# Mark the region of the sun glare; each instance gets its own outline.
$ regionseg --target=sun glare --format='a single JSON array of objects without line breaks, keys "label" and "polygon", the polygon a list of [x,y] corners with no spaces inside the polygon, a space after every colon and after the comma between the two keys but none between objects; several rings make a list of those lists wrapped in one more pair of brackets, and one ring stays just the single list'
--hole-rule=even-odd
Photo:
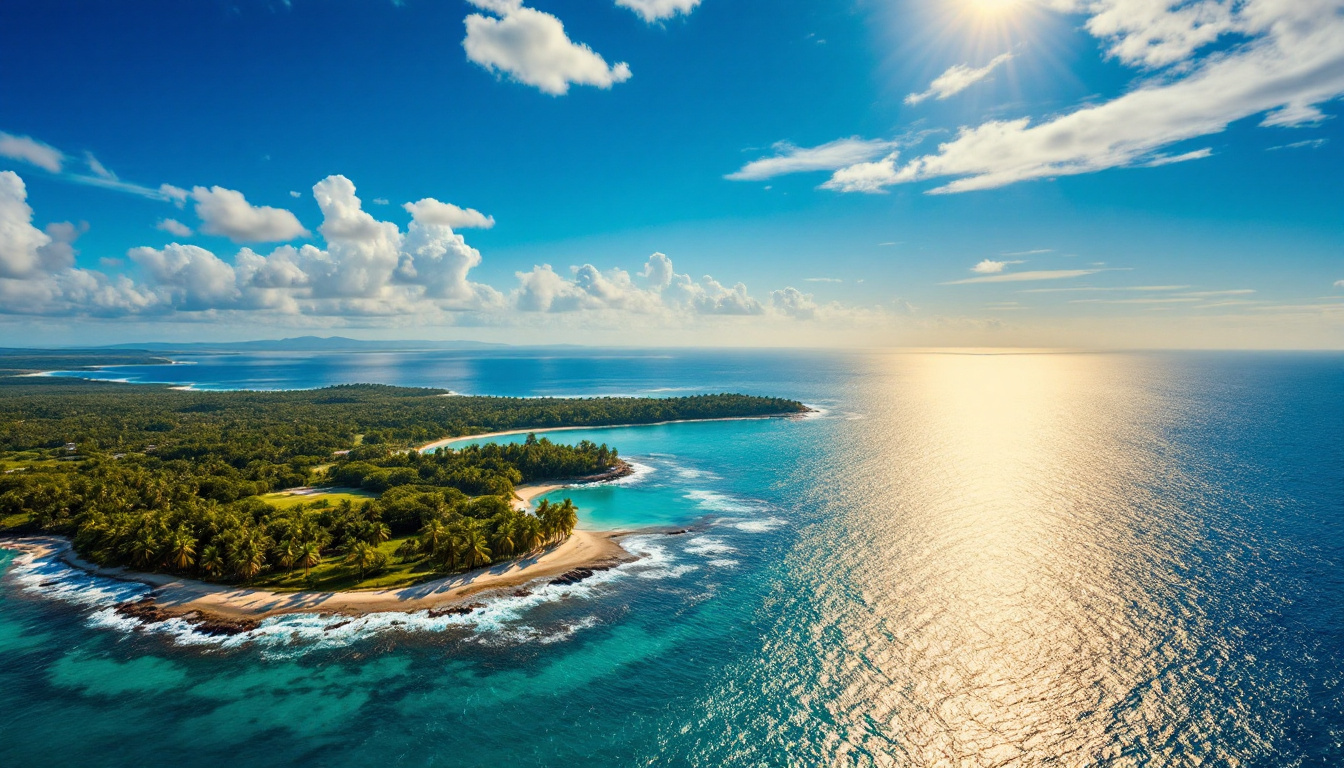
[{"label": "sun glare", "polygon": [[983,15],[993,15],[997,16],[1009,13],[1022,5],[1022,0],[964,0],[975,13]]}]

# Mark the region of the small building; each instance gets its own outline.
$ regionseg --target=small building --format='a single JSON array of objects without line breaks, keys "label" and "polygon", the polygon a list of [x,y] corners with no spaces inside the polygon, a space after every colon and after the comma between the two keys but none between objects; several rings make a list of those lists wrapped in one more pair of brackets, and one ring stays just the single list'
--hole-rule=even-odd
[{"label": "small building", "polygon": [[67,453],[75,453],[78,447],[76,443],[72,442],[67,442],[64,447]]}]

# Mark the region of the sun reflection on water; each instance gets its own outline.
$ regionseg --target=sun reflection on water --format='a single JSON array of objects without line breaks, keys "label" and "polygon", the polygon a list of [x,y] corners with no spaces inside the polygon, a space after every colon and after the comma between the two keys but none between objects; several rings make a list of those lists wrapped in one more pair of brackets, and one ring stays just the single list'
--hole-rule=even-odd
[{"label": "sun reflection on water", "polygon": [[1034,764],[1052,757],[1067,765],[1120,760],[1135,746],[1206,758],[1217,754],[1217,745],[1194,740],[1182,716],[1190,663],[1217,649],[1196,648],[1190,637],[1206,620],[1198,603],[1183,600],[1182,558],[1194,526],[1183,511],[1152,490],[1183,479],[1153,456],[1162,449],[1161,424],[1178,406],[1163,400],[1131,359],[1093,354],[894,354],[873,371],[866,406],[871,417],[852,428],[861,437],[849,447],[830,488],[835,518],[810,532],[786,567],[813,578],[783,615],[796,610],[810,625],[794,624],[770,651],[789,656],[766,662],[794,670],[777,682],[811,710],[813,747],[835,764],[983,765]]}]

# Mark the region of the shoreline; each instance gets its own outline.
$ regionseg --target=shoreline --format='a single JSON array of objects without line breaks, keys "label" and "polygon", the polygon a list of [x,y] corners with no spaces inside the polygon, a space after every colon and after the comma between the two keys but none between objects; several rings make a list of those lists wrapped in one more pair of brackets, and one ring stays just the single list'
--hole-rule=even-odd
[{"label": "shoreline", "polygon": [[[79,557],[69,539],[45,534],[0,540],[0,546],[17,551],[30,558],[53,558],[92,575],[149,586],[151,592],[139,601],[116,604],[117,613],[152,622],[182,617],[206,634],[229,635],[252,631],[265,619],[282,615],[306,613],[355,617],[391,612],[469,613],[480,605],[470,599],[513,590],[514,595],[530,583],[550,579],[549,583],[574,584],[596,573],[638,559],[619,544],[618,539],[636,531],[576,529],[568,538],[539,552],[472,571],[440,577],[401,587],[326,592],[306,591],[278,591],[235,585],[217,584],[181,576],[99,566]],[[617,467],[596,475],[516,486],[512,504],[524,511],[539,496],[564,487],[619,478],[633,473],[633,468],[623,460]]]},{"label": "shoreline", "polygon": [[179,576],[97,566],[77,556],[70,541],[53,535],[0,540],[0,545],[34,558],[55,558],[68,565],[97,576],[149,586],[152,591],[139,602],[117,604],[116,609],[123,614],[154,621],[181,617],[215,634],[235,634],[253,629],[264,619],[282,615],[307,613],[356,617],[369,614],[391,612],[410,613],[423,610],[468,613],[476,606],[466,604],[470,598],[521,587],[528,583],[548,578],[563,583],[574,583],[595,573],[636,559],[615,540],[630,533],[621,531],[600,532],[576,531],[565,540],[538,553],[467,573],[455,574],[404,587],[386,589],[327,592],[278,592],[235,585],[215,584]]},{"label": "shoreline", "polygon": [[800,417],[817,411],[809,406],[807,411],[751,416],[736,416],[689,419],[678,419],[656,422],[600,425],[524,428],[443,438],[421,445],[413,450],[422,453],[429,452],[446,446],[451,443],[466,440],[474,440],[522,434],[534,433],[539,435],[552,432],[662,426],[673,424],[734,421]]}]

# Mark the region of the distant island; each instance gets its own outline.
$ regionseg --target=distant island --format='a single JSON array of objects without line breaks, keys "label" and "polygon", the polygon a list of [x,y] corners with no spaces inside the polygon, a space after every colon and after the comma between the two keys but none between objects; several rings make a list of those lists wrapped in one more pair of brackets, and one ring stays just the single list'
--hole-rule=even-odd
[{"label": "distant island", "polygon": [[519,398],[450,396],[447,390],[349,384],[300,392],[186,392],[158,386],[10,377],[0,380],[0,536],[63,536],[83,564],[281,591],[392,589],[540,553],[571,538],[578,514],[570,499],[530,507],[521,499],[560,483],[616,477],[629,470],[614,448],[585,441],[566,446],[531,434],[522,442],[473,444],[458,450],[435,446],[449,438],[499,432],[791,415],[809,410],[796,400],[729,394],[668,398]]}]

